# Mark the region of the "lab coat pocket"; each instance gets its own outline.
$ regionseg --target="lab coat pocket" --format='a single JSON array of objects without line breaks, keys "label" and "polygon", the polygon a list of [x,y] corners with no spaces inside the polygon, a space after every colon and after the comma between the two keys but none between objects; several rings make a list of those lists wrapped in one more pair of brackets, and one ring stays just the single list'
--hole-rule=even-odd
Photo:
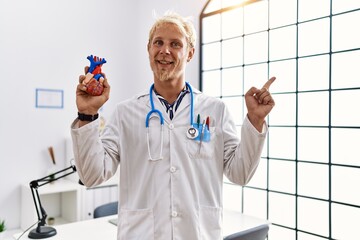
[{"label": "lab coat pocket", "polygon": [[202,159],[206,160],[213,159],[214,155],[215,145],[214,147],[215,140],[216,130],[215,132],[215,127],[209,127],[211,128],[207,131],[203,133],[202,140],[194,139],[187,139],[187,146],[188,154],[191,159]]},{"label": "lab coat pocket", "polygon": [[221,227],[222,219],[222,212],[221,208],[208,206],[199,206],[199,214],[200,228],[201,240],[218,240],[222,239]]},{"label": "lab coat pocket", "polygon": [[136,210],[120,209],[119,225],[119,239],[124,240],[141,240],[145,239],[154,240],[154,217],[152,209],[140,209]]}]

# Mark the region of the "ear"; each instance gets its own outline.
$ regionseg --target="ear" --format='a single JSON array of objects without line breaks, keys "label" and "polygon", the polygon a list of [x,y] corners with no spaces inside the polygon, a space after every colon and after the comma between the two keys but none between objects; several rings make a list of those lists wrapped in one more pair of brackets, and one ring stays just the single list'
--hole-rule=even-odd
[{"label": "ear", "polygon": [[193,57],[195,52],[195,48],[193,47],[189,49],[188,54],[187,62],[191,62],[190,61]]}]

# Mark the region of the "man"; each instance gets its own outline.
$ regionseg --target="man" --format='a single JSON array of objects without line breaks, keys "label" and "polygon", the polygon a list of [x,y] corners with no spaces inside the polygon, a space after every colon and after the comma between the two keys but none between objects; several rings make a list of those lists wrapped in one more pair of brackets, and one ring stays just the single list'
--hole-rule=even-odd
[{"label": "man", "polygon": [[[102,183],[114,175],[120,163],[120,182],[118,240],[129,239],[182,239],[186,240],[205,239],[213,240],[221,239],[222,193],[223,173],[234,183],[244,185],[249,181],[258,165],[267,130],[265,119],[275,103],[268,89],[275,78],[270,79],[262,89],[252,88],[245,95],[248,112],[241,131],[241,144],[237,135],[235,125],[224,103],[218,99],[206,96],[184,81],[186,65],[194,57],[196,35],[193,26],[189,21],[174,13],[170,13],[157,20],[150,31],[148,46],[149,59],[154,78],[154,84],[148,92],[118,104],[99,138],[97,121],[75,120],[72,126],[72,134],[76,164],[80,178],[86,186],[93,186]],[[103,95],[95,97],[88,95],[81,83],[85,76],[81,75],[76,100],[79,113],[94,116],[109,97],[110,87],[105,76]]]}]

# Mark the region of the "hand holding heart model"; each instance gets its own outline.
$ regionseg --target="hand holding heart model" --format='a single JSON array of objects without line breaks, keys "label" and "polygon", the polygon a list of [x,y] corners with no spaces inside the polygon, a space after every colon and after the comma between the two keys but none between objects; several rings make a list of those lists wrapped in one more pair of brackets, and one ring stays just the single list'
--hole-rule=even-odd
[{"label": "hand holding heart model", "polygon": [[104,63],[106,63],[106,61],[104,58],[100,58],[96,56],[91,55],[86,58],[90,61],[90,66],[82,83],[82,84],[86,86],[86,92],[91,95],[96,96],[98,96],[102,94],[104,89],[103,84],[104,79],[104,75],[102,72],[101,68]]}]

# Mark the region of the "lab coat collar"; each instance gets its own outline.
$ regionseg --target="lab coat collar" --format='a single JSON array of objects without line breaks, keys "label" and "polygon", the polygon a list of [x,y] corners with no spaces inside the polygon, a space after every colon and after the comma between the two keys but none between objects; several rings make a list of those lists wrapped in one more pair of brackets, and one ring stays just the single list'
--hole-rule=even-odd
[{"label": "lab coat collar", "polygon": [[[154,104],[155,108],[162,112],[164,119],[166,122],[170,122],[171,121],[164,107],[154,92],[152,92],[153,96]],[[137,94],[137,99],[143,101],[149,107],[149,111],[151,108],[149,94],[149,90],[145,91],[144,91],[138,95]],[[182,110],[190,105],[190,94],[189,92],[188,96],[184,97],[178,109],[177,108],[177,113],[181,112]],[[194,97],[194,107],[196,104],[197,98],[196,96],[202,92],[195,88],[190,84],[190,85],[192,88],[193,93]]]}]

